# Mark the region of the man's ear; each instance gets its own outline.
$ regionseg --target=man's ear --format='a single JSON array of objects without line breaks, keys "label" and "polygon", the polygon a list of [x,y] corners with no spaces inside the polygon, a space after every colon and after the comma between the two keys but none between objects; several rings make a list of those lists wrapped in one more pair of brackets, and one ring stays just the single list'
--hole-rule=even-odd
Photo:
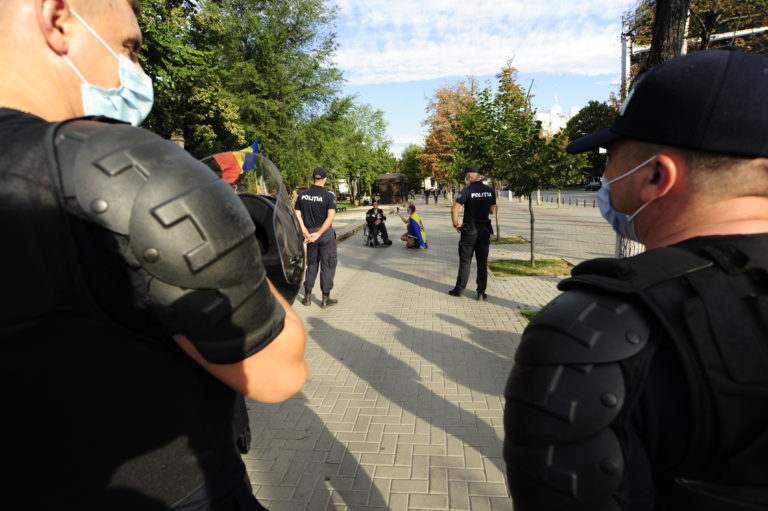
[{"label": "man's ear", "polygon": [[640,197],[643,202],[649,202],[667,194],[678,181],[681,176],[680,172],[685,164],[684,160],[680,155],[672,153],[668,154],[660,153],[650,167],[651,173],[646,173],[647,177],[643,182]]},{"label": "man's ear", "polygon": [[69,0],[35,0],[38,23],[39,28],[49,48],[57,54],[62,55],[67,54],[69,50],[70,28],[73,17],[70,12]]}]

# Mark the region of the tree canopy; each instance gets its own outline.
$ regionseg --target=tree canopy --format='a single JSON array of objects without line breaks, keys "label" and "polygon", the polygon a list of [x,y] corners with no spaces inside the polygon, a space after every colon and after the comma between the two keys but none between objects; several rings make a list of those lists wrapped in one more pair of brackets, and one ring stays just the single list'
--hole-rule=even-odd
[{"label": "tree canopy", "polygon": [[[571,141],[590,134],[608,127],[611,125],[617,113],[616,107],[605,102],[591,101],[574,116],[570,119],[566,125],[566,130]],[[604,173],[606,161],[605,155],[601,154],[597,148],[587,153],[589,161],[589,166],[586,170],[585,180],[594,181],[598,179]]]},{"label": "tree canopy", "polygon": [[535,112],[530,107],[528,94],[518,82],[516,70],[509,61],[496,77],[498,82],[495,92],[489,85],[466,96],[453,95],[459,102],[454,115],[450,118],[449,129],[453,147],[452,161],[455,171],[468,163],[476,164],[485,175],[492,176],[496,184],[506,183],[510,190],[521,196],[528,196],[531,225],[530,237],[531,245],[531,264],[534,265],[534,215],[529,196],[536,190],[549,188],[559,190],[564,186],[581,181],[581,171],[586,165],[586,157],[582,155],[570,155],[564,151],[569,139],[565,130],[549,138],[543,135],[540,122],[535,120]]},{"label": "tree canopy", "polygon": [[405,148],[401,154],[401,157],[398,163],[398,171],[406,175],[409,188],[417,189],[416,188],[422,177],[422,172],[419,157],[424,151],[424,147],[415,144],[411,144]]},{"label": "tree canopy", "polygon": [[457,182],[456,163],[454,159],[455,148],[454,144],[456,135],[451,125],[465,106],[472,102],[472,98],[477,88],[477,84],[473,78],[469,78],[466,82],[462,81],[439,88],[430,100],[426,109],[428,117],[423,124],[428,127],[428,131],[423,152],[417,157],[422,167],[422,177],[434,177],[439,184],[445,185]]},{"label": "tree canopy", "polygon": [[145,39],[141,63],[154,80],[156,95],[155,105],[144,126],[167,138],[183,135],[187,150],[199,158],[218,152],[244,149],[258,139],[260,152],[278,165],[289,189],[308,182],[313,167],[325,166],[334,177],[345,178],[358,173],[366,176],[363,184],[370,185],[372,174],[391,172],[396,166],[388,151],[389,140],[384,137],[386,126],[382,113],[341,94],[342,74],[332,61],[337,47],[335,28],[337,9],[323,0],[142,0],[143,12],[139,20]]},{"label": "tree canopy", "polygon": [[750,52],[768,55],[768,31],[721,37],[715,36],[733,33],[748,29],[768,27],[768,0],[671,0],[664,2],[653,0],[640,0],[634,9],[624,14],[625,29],[632,39],[634,45],[641,46],[651,45],[651,51],[637,55],[633,59],[631,73],[633,77],[639,72],[681,53],[731,46]]}]

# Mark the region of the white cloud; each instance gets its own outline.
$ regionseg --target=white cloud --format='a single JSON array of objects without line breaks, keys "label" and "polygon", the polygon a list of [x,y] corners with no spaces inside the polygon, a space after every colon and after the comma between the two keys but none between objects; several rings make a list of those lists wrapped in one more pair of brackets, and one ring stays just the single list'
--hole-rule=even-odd
[{"label": "white cloud", "polygon": [[402,155],[402,153],[406,147],[413,144],[418,145],[424,145],[424,134],[418,135],[401,135],[393,137],[393,142],[389,145],[389,150],[392,155],[399,159]]},{"label": "white cloud", "polygon": [[368,0],[364,1],[340,0],[339,47],[336,62],[344,72],[350,85],[412,81],[452,76],[485,75],[497,73],[506,61],[514,57],[514,66],[524,73],[543,72],[557,72],[593,75],[616,73],[619,67],[619,40],[621,15],[626,8],[627,0],[593,0],[582,2],[570,0],[476,0],[471,2],[450,0]]}]

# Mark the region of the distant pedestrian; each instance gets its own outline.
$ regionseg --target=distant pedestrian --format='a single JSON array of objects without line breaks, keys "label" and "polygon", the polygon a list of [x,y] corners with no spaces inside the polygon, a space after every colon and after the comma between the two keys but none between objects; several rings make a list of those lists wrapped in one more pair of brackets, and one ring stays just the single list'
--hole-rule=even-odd
[{"label": "distant pedestrian", "polygon": [[428,204],[429,204],[430,190],[429,188],[425,188],[424,191],[425,203]]},{"label": "distant pedestrian", "polygon": [[[469,279],[470,269],[473,253],[476,257],[477,271],[476,283],[477,287],[477,300],[482,301],[486,299],[487,273],[487,261],[489,250],[490,236],[493,232],[489,214],[496,214],[496,199],[494,191],[482,182],[479,170],[475,165],[468,165],[465,170],[465,182],[469,185],[464,188],[451,209],[451,215],[454,228],[461,233],[459,244],[459,269],[455,287],[448,293],[453,296],[461,297]],[[458,223],[458,214],[461,207],[465,208],[462,223]]]},{"label": "distant pedestrian", "polygon": [[438,200],[438,197],[439,193],[437,189],[434,189],[433,192],[434,203],[437,204]]},{"label": "distant pedestrian", "polygon": [[336,234],[332,226],[336,213],[336,205],[335,196],[324,188],[327,178],[326,170],[318,166],[313,173],[313,185],[299,193],[295,206],[296,215],[299,219],[307,246],[307,267],[304,285],[305,293],[301,303],[306,306],[311,305],[311,292],[319,272],[322,296],[321,307],[325,308],[336,304],[338,300],[330,298],[330,292],[333,287],[337,258]]}]

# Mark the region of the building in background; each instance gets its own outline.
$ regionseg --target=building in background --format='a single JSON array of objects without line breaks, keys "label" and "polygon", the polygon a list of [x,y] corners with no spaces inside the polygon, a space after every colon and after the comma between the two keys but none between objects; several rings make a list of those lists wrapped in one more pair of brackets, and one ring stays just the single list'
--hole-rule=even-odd
[{"label": "building in background", "polygon": [[536,120],[541,122],[543,134],[547,136],[553,136],[566,126],[567,122],[580,111],[580,108],[571,106],[567,114],[563,112],[562,108],[559,104],[556,96],[554,102],[550,110],[536,112]]}]

